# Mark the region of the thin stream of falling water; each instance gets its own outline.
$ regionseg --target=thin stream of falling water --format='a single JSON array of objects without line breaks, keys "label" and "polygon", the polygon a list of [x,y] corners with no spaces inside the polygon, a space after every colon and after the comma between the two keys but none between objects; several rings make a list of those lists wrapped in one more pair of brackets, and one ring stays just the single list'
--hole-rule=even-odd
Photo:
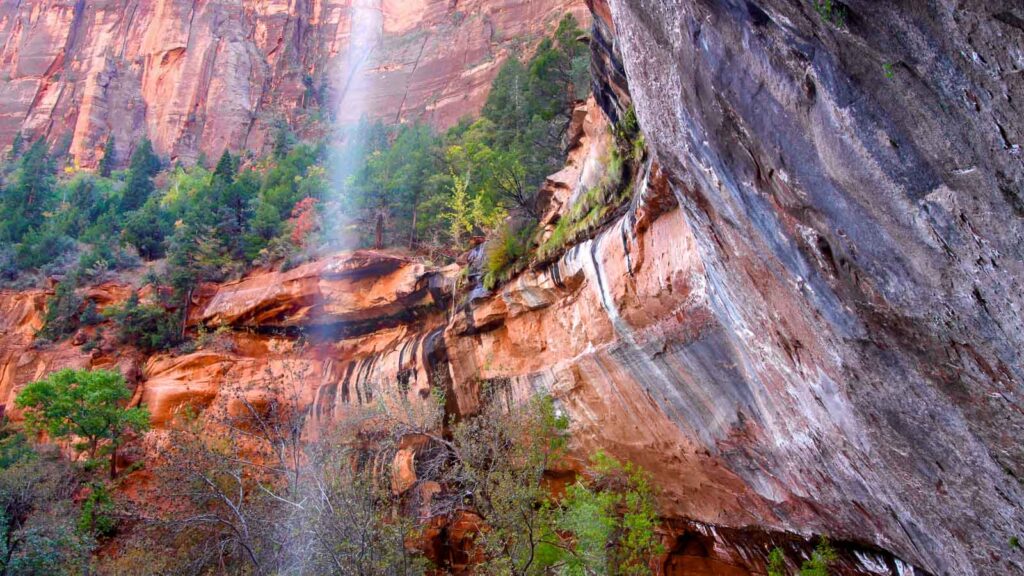
[{"label": "thin stream of falling water", "polygon": [[[330,184],[325,200],[335,213],[325,217],[326,247],[332,250],[346,250],[353,247],[346,239],[343,232],[347,219],[343,214],[346,189],[344,183],[359,170],[364,159],[360,152],[364,145],[362,132],[351,129],[353,123],[373,114],[366,103],[371,102],[375,87],[375,79],[368,69],[374,52],[382,42],[383,28],[382,0],[352,0],[349,12],[349,28],[348,41],[345,53],[338,58],[338,71],[332,78],[337,88],[337,107],[335,111],[335,132],[332,138],[332,153],[329,158]],[[320,378],[322,385],[337,378],[333,368],[333,362],[325,362]],[[314,427],[319,419],[314,417],[312,423]],[[315,398],[321,398],[319,389]],[[320,407],[313,405],[313,412]],[[314,307],[322,310],[322,306]]]},{"label": "thin stream of falling water", "polygon": [[342,122],[358,119],[370,111],[366,109],[366,96],[371,93],[372,76],[364,73],[365,67],[376,47],[380,44],[383,28],[382,0],[354,0],[350,9],[350,21],[349,40],[346,54],[342,61],[342,72],[339,77],[339,92],[337,116]]},{"label": "thin stream of falling water", "polygon": [[[364,146],[362,132],[350,128],[364,118],[375,116],[367,104],[373,101],[375,79],[369,68],[375,51],[382,41],[383,27],[382,0],[353,0],[349,10],[349,34],[345,53],[339,56],[335,73],[331,75],[336,94],[335,125],[328,167],[331,184],[324,200],[336,213],[325,218],[326,245],[333,250],[352,248],[343,235],[346,218],[342,217],[345,189],[344,182],[361,168],[363,157],[359,152]],[[308,563],[303,512],[300,503],[291,519],[283,518],[279,526],[282,542],[286,542],[286,564],[280,574],[305,574],[308,570]],[[320,393],[329,380],[337,380],[333,361],[326,361],[318,378],[320,386],[314,396],[314,401],[306,417],[304,438],[309,441],[319,435],[309,436],[310,427],[319,427],[321,420],[317,411],[324,408],[319,404],[325,400]],[[294,487],[301,494],[308,480]],[[313,470],[307,470],[301,476],[308,478]],[[332,404],[337,403],[330,394]]]},{"label": "thin stream of falling water", "polygon": [[365,134],[357,127],[362,120],[376,116],[370,106],[377,91],[376,78],[371,70],[374,55],[382,40],[383,32],[383,21],[382,0],[353,0],[349,10],[349,26],[347,47],[344,54],[338,58],[336,71],[332,75],[336,106],[334,110],[335,128],[328,168],[331,184],[325,200],[333,214],[325,219],[326,241],[331,249],[347,249],[352,247],[343,232],[345,225],[349,223],[349,216],[343,208],[346,183],[362,166]]}]

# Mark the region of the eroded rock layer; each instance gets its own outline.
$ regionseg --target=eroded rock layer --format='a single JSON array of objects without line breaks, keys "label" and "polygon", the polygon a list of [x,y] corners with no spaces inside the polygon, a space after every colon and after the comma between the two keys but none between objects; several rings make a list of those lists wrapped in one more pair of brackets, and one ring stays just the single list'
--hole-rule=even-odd
[{"label": "eroded rock layer", "polygon": [[[657,405],[673,443],[705,456],[723,469],[703,490],[731,489],[755,503],[739,507],[762,525],[821,532],[878,544],[937,575],[1021,572],[1022,556],[1008,543],[1024,530],[1022,371],[1021,279],[1024,275],[1021,198],[1024,167],[1021,158],[1024,30],[1019,2],[831,3],[828,10],[800,0],[762,0],[742,2],[615,0],[593,3],[605,30],[612,30],[640,124],[681,210],[656,221],[643,236],[609,231],[575,251],[617,335],[613,360],[580,372],[596,383],[636,381],[632,396],[610,388],[591,397],[643,399]],[[627,264],[647,241],[645,262],[660,251],[671,257],[647,276]],[[688,512],[709,520],[750,521],[699,508],[699,496]],[[646,315],[668,296],[671,300],[653,323]],[[690,464],[679,464],[673,474],[692,478]],[[658,435],[641,433],[654,453]],[[682,291],[672,278],[687,278]]]},{"label": "eroded rock layer", "polygon": [[[374,252],[345,253],[282,273],[257,274],[240,282],[210,287],[195,296],[189,324],[202,332],[197,345],[149,357],[116,344],[114,326],[85,327],[66,341],[53,344],[35,340],[45,312],[46,291],[0,293],[0,397],[15,419],[14,398],[22,386],[61,368],[103,368],[120,370],[137,392],[133,401],[149,407],[155,428],[162,428],[187,405],[200,413],[211,406],[225,407],[239,395],[258,397],[270,391],[287,392],[311,413],[311,428],[344,416],[348,406],[373,405],[378,402],[401,403],[403,398],[415,401],[428,396],[431,387],[449,387],[442,331],[453,278],[405,258]],[[110,283],[89,290],[82,296],[96,301],[101,309],[128,300],[132,286]],[[88,349],[82,344],[94,337],[99,340]]]},{"label": "eroded rock layer", "polygon": [[[19,130],[28,138],[45,136],[55,144],[66,146],[79,164],[92,167],[101,155],[108,133],[117,137],[119,157],[126,160],[133,144],[148,135],[158,151],[174,160],[195,160],[201,152],[214,158],[225,149],[260,151],[276,121],[287,120],[300,131],[314,129],[311,117],[337,115],[341,121],[356,120],[364,114],[391,122],[422,120],[443,128],[480,109],[501,63],[512,51],[533,45],[568,11],[587,21],[582,0],[520,0],[451,2],[447,0],[269,0],[236,0],[212,2],[193,0],[32,0],[0,2],[0,147],[9,145]],[[365,21],[357,73],[346,68],[355,5]]]},{"label": "eroded rock layer", "polygon": [[[768,550],[781,545],[790,559],[806,556],[808,535],[827,533],[840,544],[842,574],[1009,574],[1024,571],[1024,556],[1009,543],[1024,534],[1021,284],[1024,273],[1021,220],[1024,167],[1020,154],[1024,16],[1012,2],[938,2],[910,7],[852,0],[825,12],[802,0],[712,1],[592,0],[595,100],[575,113],[568,162],[541,190],[542,229],[548,230],[589,190],[605,181],[613,124],[635,108],[647,148],[630,184],[631,199],[590,235],[553,260],[526,270],[495,290],[456,291],[459,269],[438,270],[392,253],[356,252],[199,291],[189,315],[191,325],[216,332],[196,350],[147,358],[103,345],[89,354],[74,342],[33,346],[47,294],[0,292],[0,393],[8,405],[18,386],[62,366],[120,366],[161,427],[182,406],[230,405],[234,393],[261,395],[261,381],[293,385],[318,423],[342,416],[351,403],[415,401],[439,386],[450,394],[449,410],[460,416],[478,411],[482,384],[501,384],[519,398],[550,391],[570,417],[578,453],[604,450],[649,469],[661,493],[661,512],[667,517],[665,573],[763,574]],[[91,289],[100,305],[125,299],[128,288],[112,284]]]}]

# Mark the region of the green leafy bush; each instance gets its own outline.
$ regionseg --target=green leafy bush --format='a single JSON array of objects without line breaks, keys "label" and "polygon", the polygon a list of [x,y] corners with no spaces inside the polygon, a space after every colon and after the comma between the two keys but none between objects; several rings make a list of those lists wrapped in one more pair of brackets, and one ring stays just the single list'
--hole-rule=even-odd
[{"label": "green leafy bush", "polygon": [[81,574],[87,566],[93,545],[91,538],[77,531],[73,521],[75,510],[72,497],[78,486],[78,471],[55,450],[36,451],[22,432],[12,429],[5,420],[0,425],[0,523],[0,574],[48,575]]},{"label": "green leafy bush", "polygon": [[506,281],[526,266],[536,227],[528,221],[511,221],[505,223],[499,230],[498,235],[488,240],[484,250],[484,270],[483,285],[488,290],[492,290],[498,283]]},{"label": "green leafy bush", "polygon": [[122,405],[131,398],[131,393],[120,373],[103,370],[94,371],[65,369],[54,373],[44,379],[30,383],[16,397],[15,404],[25,412],[25,421],[30,430],[47,432],[52,438],[75,440],[75,449],[88,455],[90,460],[95,460],[102,450],[109,453],[111,478],[115,477],[117,449],[128,433],[147,430],[149,423],[149,414],[145,408],[126,408]]},{"label": "green leafy bush", "polygon": [[[836,562],[838,556],[827,537],[822,536],[813,551],[811,557],[802,564],[798,576],[826,576],[830,574],[829,567]],[[770,550],[767,569],[768,576],[787,576],[787,567],[784,552],[777,547]]]},{"label": "green leafy bush", "polygon": [[560,532],[572,534],[572,553],[561,558],[569,568],[569,573],[587,574],[595,571],[613,574],[642,575],[650,573],[649,560],[665,552],[656,532],[659,524],[653,493],[648,477],[642,470],[629,463],[624,464],[602,453],[598,453],[593,459],[588,478],[570,486],[561,505],[561,514],[557,527]]},{"label": "green leafy bush", "polygon": [[837,555],[826,536],[822,536],[815,548],[810,559],[804,562],[800,571],[800,576],[829,576],[829,568],[837,559]]},{"label": "green leafy bush", "polygon": [[106,309],[104,313],[116,326],[118,341],[122,344],[136,346],[147,352],[167,350],[180,343],[181,320],[178,315],[157,304],[141,304],[137,293],[133,293],[124,304]]},{"label": "green leafy bush", "polygon": [[70,278],[57,284],[54,295],[48,300],[43,325],[37,336],[52,341],[59,341],[73,334],[77,331],[80,325],[80,312],[82,308],[83,300],[76,292],[77,284],[75,278]]},{"label": "green leafy bush", "polygon": [[785,576],[786,566],[784,553],[780,548],[776,547],[771,550],[769,554],[767,572],[768,570],[768,576]]},{"label": "green leafy bush", "polygon": [[89,494],[82,503],[77,522],[77,527],[80,533],[96,537],[110,536],[117,528],[117,519],[115,515],[115,504],[110,490],[105,484],[97,482],[91,485]]},{"label": "green leafy bush", "polygon": [[577,198],[565,213],[561,215],[551,235],[542,243],[537,252],[537,260],[542,261],[550,260],[558,256],[569,246],[604,223],[607,216],[620,206],[628,197],[629,189],[625,176],[626,167],[620,154],[613,149],[604,161],[605,173],[597,185],[587,190]]},{"label": "green leafy bush", "polygon": [[847,8],[837,0],[812,0],[815,10],[822,19],[838,28],[845,28],[847,17]]}]

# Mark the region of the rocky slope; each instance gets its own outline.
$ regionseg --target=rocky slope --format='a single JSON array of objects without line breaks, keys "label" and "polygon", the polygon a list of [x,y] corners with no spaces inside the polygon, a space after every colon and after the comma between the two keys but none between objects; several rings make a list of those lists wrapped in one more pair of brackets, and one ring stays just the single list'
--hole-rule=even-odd
[{"label": "rocky slope", "polygon": [[[838,16],[797,0],[647,2],[593,0],[595,101],[577,112],[567,168],[549,179],[540,196],[549,226],[606,176],[610,126],[634,106],[648,149],[631,184],[630,200],[592,234],[551,262],[528,269],[494,291],[464,287],[458,268],[438,270],[405,257],[371,252],[344,254],[282,273],[266,273],[199,291],[189,318],[194,326],[224,327],[192,353],[145,358],[104,345],[88,355],[72,343],[32,347],[46,293],[0,293],[0,396],[9,400],[16,387],[59,366],[121,366],[161,424],[179,406],[228,402],[227,391],[242,382],[293,382],[317,420],[336,418],[351,404],[421,398],[437,387],[449,392],[449,411],[463,415],[479,409],[481,383],[499,383],[518,398],[549,390],[569,415],[580,454],[599,448],[647,467],[662,492],[668,550],[662,568],[673,574],[763,574],[767,550],[782,545],[793,559],[807,552],[807,535],[827,533],[840,542],[843,574],[1009,574],[1024,571],[1024,556],[1008,542],[1024,533],[1021,385],[1022,167],[1020,152],[1024,17],[1012,3],[966,2],[897,9],[885,3],[849,1]],[[100,304],[126,297],[126,287],[111,284],[92,289]]]},{"label": "rocky slope", "polygon": [[[237,0],[210,2],[195,0],[2,0],[0,8],[0,148],[9,145],[19,130],[28,138],[46,136],[52,143],[66,145],[79,164],[92,167],[99,158],[108,134],[115,134],[121,159],[128,157],[130,145],[149,135],[159,153],[173,160],[195,160],[201,152],[214,158],[224,150],[260,150],[275,121],[287,120],[299,130],[311,129],[311,118],[336,114],[341,120],[357,120],[363,113],[390,121],[424,120],[443,128],[480,109],[496,72],[509,53],[528,46],[568,11],[587,18],[582,0],[466,0]],[[346,69],[354,15],[360,12],[365,22],[357,72]]]}]

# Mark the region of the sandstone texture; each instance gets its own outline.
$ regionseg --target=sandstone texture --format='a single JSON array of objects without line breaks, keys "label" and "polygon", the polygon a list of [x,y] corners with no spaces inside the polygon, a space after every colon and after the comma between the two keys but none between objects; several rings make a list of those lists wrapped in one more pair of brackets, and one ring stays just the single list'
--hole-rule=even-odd
[{"label": "sandstone texture", "polygon": [[[1007,543],[1024,529],[1022,375],[1022,203],[1024,168],[1021,157],[1024,29],[1019,2],[835,3],[840,13],[822,13],[803,0],[762,0],[741,2],[615,0],[594,2],[600,28],[615,40],[597,55],[610,63],[618,55],[647,143],[681,209],[661,217],[641,236],[610,231],[577,250],[604,310],[618,341],[613,361],[587,373],[593,382],[638,382],[626,405],[646,397],[664,417],[670,441],[715,461],[722,470],[705,489],[726,487],[758,503],[740,506],[760,524],[873,543],[934,574],[1010,574],[1024,570],[1023,557]],[[597,80],[602,103],[613,116],[624,108],[609,88],[622,85],[613,73]],[[742,518],[701,510],[699,496],[687,511],[709,521],[747,522]],[[628,263],[644,242],[651,277]],[[693,477],[688,464],[677,466],[679,479]],[[613,390],[593,395],[611,402]]]},{"label": "sandstone texture", "polygon": [[[443,128],[480,109],[497,70],[508,55],[529,50],[565,14],[572,11],[586,23],[588,15],[582,0],[469,0],[458,2],[446,0],[233,0],[210,2],[195,0],[5,0],[0,3],[0,147],[9,145],[20,130],[27,138],[47,137],[52,143],[67,148],[80,166],[95,166],[109,134],[116,136],[119,159],[126,161],[134,144],[147,135],[160,153],[175,161],[218,156],[224,149],[261,151],[276,122],[287,121],[302,133],[315,129],[314,116],[354,121],[364,114],[391,122],[424,121]],[[355,49],[350,46],[355,14],[363,20]]]},{"label": "sandstone texture", "polygon": [[[311,433],[362,403],[413,404],[442,389],[451,417],[478,412],[485,384],[516,399],[549,392],[569,417],[578,455],[602,450],[645,467],[659,488],[666,555],[658,564],[664,574],[764,575],[766,555],[777,545],[790,560],[807,556],[815,534],[829,534],[841,552],[836,574],[1012,574],[1024,571],[1024,555],[1008,543],[1024,535],[1021,280],[1024,276],[1022,131],[1024,14],[1014,2],[937,2],[912,6],[852,0],[825,14],[803,0],[591,0],[594,99],[575,113],[566,168],[549,178],[537,197],[545,231],[605,175],[612,125],[634,108],[648,149],[633,173],[630,199],[595,232],[551,261],[535,265],[489,293],[479,286],[471,254],[467,288],[459,267],[438,269],[406,256],[371,251],[340,254],[282,272],[258,271],[239,281],[200,289],[189,312],[190,329],[208,334],[194,350],[148,357],[104,345],[89,355],[73,343],[33,345],[48,295],[44,292],[0,292],[0,396],[9,408],[19,386],[62,366],[120,366],[161,428],[185,406],[237,408],[239,394],[252,401],[290,389],[309,412]],[[427,1],[397,3],[383,13],[382,31],[396,38],[419,38],[427,59],[436,29],[468,26],[451,11],[497,11],[497,2],[441,4]],[[464,566],[465,540],[478,518],[432,519],[431,556]],[[416,445],[410,442],[394,455],[393,491],[428,501],[437,486],[416,478]],[[129,287],[109,283],[88,292],[101,306],[127,298]],[[493,12],[533,14],[538,2]],[[28,11],[34,3],[6,4],[0,10]]]},{"label": "sandstone texture", "polygon": [[35,334],[42,327],[47,295],[45,291],[30,291],[26,292],[0,291],[0,396],[5,406],[5,413],[10,414],[14,409],[13,396],[25,384],[44,377],[49,373],[64,368],[84,368],[90,364],[89,356],[69,342],[48,346],[35,344]]},{"label": "sandstone texture", "polygon": [[[42,326],[48,292],[0,292],[0,397],[8,410],[13,410],[14,398],[22,386],[64,367],[119,369],[137,392],[133,402],[149,408],[155,428],[163,427],[187,406],[199,412],[213,406],[226,409],[243,397],[254,401],[269,393],[284,394],[311,411],[311,427],[343,417],[349,406],[372,405],[382,401],[398,406],[406,398],[415,401],[427,397],[432,386],[448,387],[442,334],[448,298],[455,279],[407,258],[374,252],[359,252],[339,254],[283,273],[257,274],[239,282],[209,288],[190,313],[190,327],[205,332],[196,347],[148,357],[116,345],[112,326],[105,326],[103,341],[90,353],[80,345],[96,333],[96,327],[83,328],[81,333],[57,344],[35,342],[35,334]],[[125,301],[133,290],[129,285],[106,284],[81,293],[102,307]]]}]

